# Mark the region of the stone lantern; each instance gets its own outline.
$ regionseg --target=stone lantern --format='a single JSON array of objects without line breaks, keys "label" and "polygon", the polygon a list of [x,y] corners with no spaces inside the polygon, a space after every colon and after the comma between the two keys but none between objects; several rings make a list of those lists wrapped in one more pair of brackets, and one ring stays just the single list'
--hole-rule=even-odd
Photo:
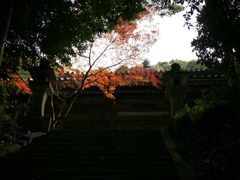
[{"label": "stone lantern", "polygon": [[39,67],[30,68],[29,71],[31,75],[33,80],[29,84],[31,89],[33,93],[33,99],[29,114],[26,123],[26,127],[31,131],[39,131],[46,132],[50,131],[52,123],[52,117],[45,116],[44,110],[45,108],[45,104],[48,97],[49,96],[53,95],[54,92],[52,87],[51,82],[56,82],[57,80],[54,70],[47,65],[42,63]]},{"label": "stone lantern", "polygon": [[188,82],[189,77],[189,73],[188,72],[180,71],[181,67],[179,64],[175,63],[171,65],[171,70],[167,72],[166,73],[163,80],[163,85],[166,86],[165,97],[170,101],[171,107],[171,119],[173,119],[174,114],[183,107],[184,103],[184,99],[185,99],[188,92],[189,87],[185,84]]}]

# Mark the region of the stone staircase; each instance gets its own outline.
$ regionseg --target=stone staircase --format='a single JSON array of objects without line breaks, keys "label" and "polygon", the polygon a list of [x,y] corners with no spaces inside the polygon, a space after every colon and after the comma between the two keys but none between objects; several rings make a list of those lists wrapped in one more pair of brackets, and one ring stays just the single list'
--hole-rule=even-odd
[{"label": "stone staircase", "polygon": [[178,173],[170,155],[164,144],[160,131],[135,130],[117,131],[117,130],[105,131],[54,131],[47,133],[47,135],[35,138],[31,144],[12,154],[8,154],[6,157],[0,158],[0,180],[28,180],[76,180],[80,179],[89,180],[151,180],[159,179],[165,180],[180,180]]}]

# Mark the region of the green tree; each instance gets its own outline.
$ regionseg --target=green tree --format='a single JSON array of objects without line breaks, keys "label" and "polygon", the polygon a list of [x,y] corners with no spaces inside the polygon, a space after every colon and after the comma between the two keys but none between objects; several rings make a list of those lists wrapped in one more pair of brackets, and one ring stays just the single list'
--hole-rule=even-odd
[{"label": "green tree", "polygon": [[162,71],[166,70],[170,70],[171,68],[171,64],[169,62],[166,61],[162,62],[158,62],[157,64],[149,66],[152,68],[150,69],[154,69],[158,71],[159,71],[163,70]]},{"label": "green tree", "polygon": [[0,95],[1,93],[0,100],[0,131],[3,130],[12,130],[12,128],[16,125],[13,119],[13,113],[10,113],[12,108],[10,107],[14,104],[16,104],[16,102],[12,101],[9,100],[9,95],[10,97],[9,90],[9,89],[13,89],[14,85],[13,83],[3,81],[1,82],[0,83]]},{"label": "green tree", "polygon": [[198,62],[202,64],[211,69],[220,70],[226,73],[231,77],[236,78],[236,70],[237,66],[240,62],[240,46],[239,42],[240,38],[240,1],[230,0],[218,0],[214,1],[205,1],[205,4],[201,7],[199,3],[201,1],[193,1],[196,3],[192,3],[192,7],[197,6],[195,7],[199,12],[197,18],[197,28],[198,34],[197,38],[192,41],[192,45],[197,54],[199,58]]},{"label": "green tree", "polygon": [[[171,15],[182,10],[182,8],[167,1],[157,0],[153,1],[141,0],[105,0],[101,1],[95,0],[12,0],[1,0],[0,5],[1,9],[0,14],[0,61],[2,73],[7,69],[11,69],[14,73],[20,65],[25,69],[31,66],[38,64],[40,60],[48,60],[54,67],[59,62],[64,65],[71,65],[70,60],[70,56],[75,56],[84,52],[90,42],[94,42],[94,36],[110,32],[118,24],[120,19],[124,21],[130,21],[138,18],[138,13],[145,11],[144,4],[153,5],[159,4],[157,10],[161,9],[161,14],[167,15]],[[72,47],[76,47],[74,51]]]},{"label": "green tree", "polygon": [[94,38],[94,35],[99,35],[111,31],[119,22],[120,18],[126,21],[130,21],[137,18],[137,14],[145,10],[143,6],[143,0],[128,0],[130,1],[108,0],[101,1],[95,0],[76,0],[72,1],[68,0],[15,0],[1,0],[0,5],[1,9],[0,14],[1,29],[0,32],[1,48],[2,50],[0,60],[2,64],[2,67],[10,69],[15,71],[19,65],[26,67],[33,64],[38,60],[49,60],[54,65],[58,61],[65,65],[70,65],[70,60],[69,56],[75,56],[77,52],[72,49],[72,47],[76,47],[78,53],[84,52],[88,42],[92,42]]},{"label": "green tree", "polygon": [[185,61],[176,59],[174,60],[169,61],[170,64],[172,64],[176,63],[180,65],[182,70],[186,69],[187,63],[189,62]]},{"label": "green tree", "polygon": [[150,61],[147,59],[145,59],[142,64],[143,66],[143,68],[150,68]]},{"label": "green tree", "polygon": [[157,71],[164,70],[162,71],[166,70],[170,70],[171,69],[171,65],[174,63],[176,63],[180,65],[182,70],[197,70],[206,69],[206,67],[202,65],[197,63],[197,60],[193,60],[187,61],[179,60],[175,59],[177,60],[172,60],[168,62],[166,61],[162,62],[158,62],[157,64],[150,66],[151,68],[157,70]]}]

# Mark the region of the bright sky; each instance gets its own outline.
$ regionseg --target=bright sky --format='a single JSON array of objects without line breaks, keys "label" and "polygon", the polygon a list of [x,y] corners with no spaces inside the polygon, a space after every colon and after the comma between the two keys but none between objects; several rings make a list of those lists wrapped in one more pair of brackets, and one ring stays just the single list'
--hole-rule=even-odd
[{"label": "bright sky", "polygon": [[[149,53],[146,57],[146,58],[150,60],[150,63],[154,65],[158,62],[163,61],[169,61],[174,59],[185,60],[190,60],[197,59],[197,58],[194,52],[192,52],[192,48],[190,44],[193,38],[197,37],[197,32],[192,28],[189,30],[185,25],[184,27],[185,20],[183,16],[184,12],[184,11],[180,13],[171,17],[166,17],[162,18],[157,16],[157,20],[160,21],[159,30],[160,28],[160,38],[158,42],[152,47]],[[195,20],[191,22],[195,22]]]}]

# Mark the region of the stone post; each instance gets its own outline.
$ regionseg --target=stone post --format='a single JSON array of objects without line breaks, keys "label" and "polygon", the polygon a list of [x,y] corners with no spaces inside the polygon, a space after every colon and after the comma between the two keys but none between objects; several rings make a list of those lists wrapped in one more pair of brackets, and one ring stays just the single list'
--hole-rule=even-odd
[{"label": "stone post", "polygon": [[114,99],[111,103],[110,118],[110,130],[116,130],[117,128],[116,115],[117,117],[118,111],[118,105],[116,101]]},{"label": "stone post", "polygon": [[187,83],[189,78],[189,74],[188,72],[184,72],[180,70],[181,68],[179,64],[175,63],[170,67],[172,67],[170,71],[166,72],[166,73],[163,80],[163,85],[166,86],[165,97],[170,101],[171,107],[171,119],[173,119],[175,113],[183,107],[184,103],[184,101],[188,92],[189,87],[185,84]]},{"label": "stone post", "polygon": [[51,82],[55,82],[57,81],[56,76],[53,69],[48,66],[41,65],[40,67],[36,67],[29,69],[29,71],[31,75],[33,80],[29,84],[31,89],[33,93],[33,99],[29,114],[26,121],[26,126],[29,130],[34,132],[38,131],[47,132],[51,130],[52,121],[52,117],[45,116],[44,110],[45,108],[45,104],[48,97],[49,96],[53,95],[54,92],[52,87]]}]

